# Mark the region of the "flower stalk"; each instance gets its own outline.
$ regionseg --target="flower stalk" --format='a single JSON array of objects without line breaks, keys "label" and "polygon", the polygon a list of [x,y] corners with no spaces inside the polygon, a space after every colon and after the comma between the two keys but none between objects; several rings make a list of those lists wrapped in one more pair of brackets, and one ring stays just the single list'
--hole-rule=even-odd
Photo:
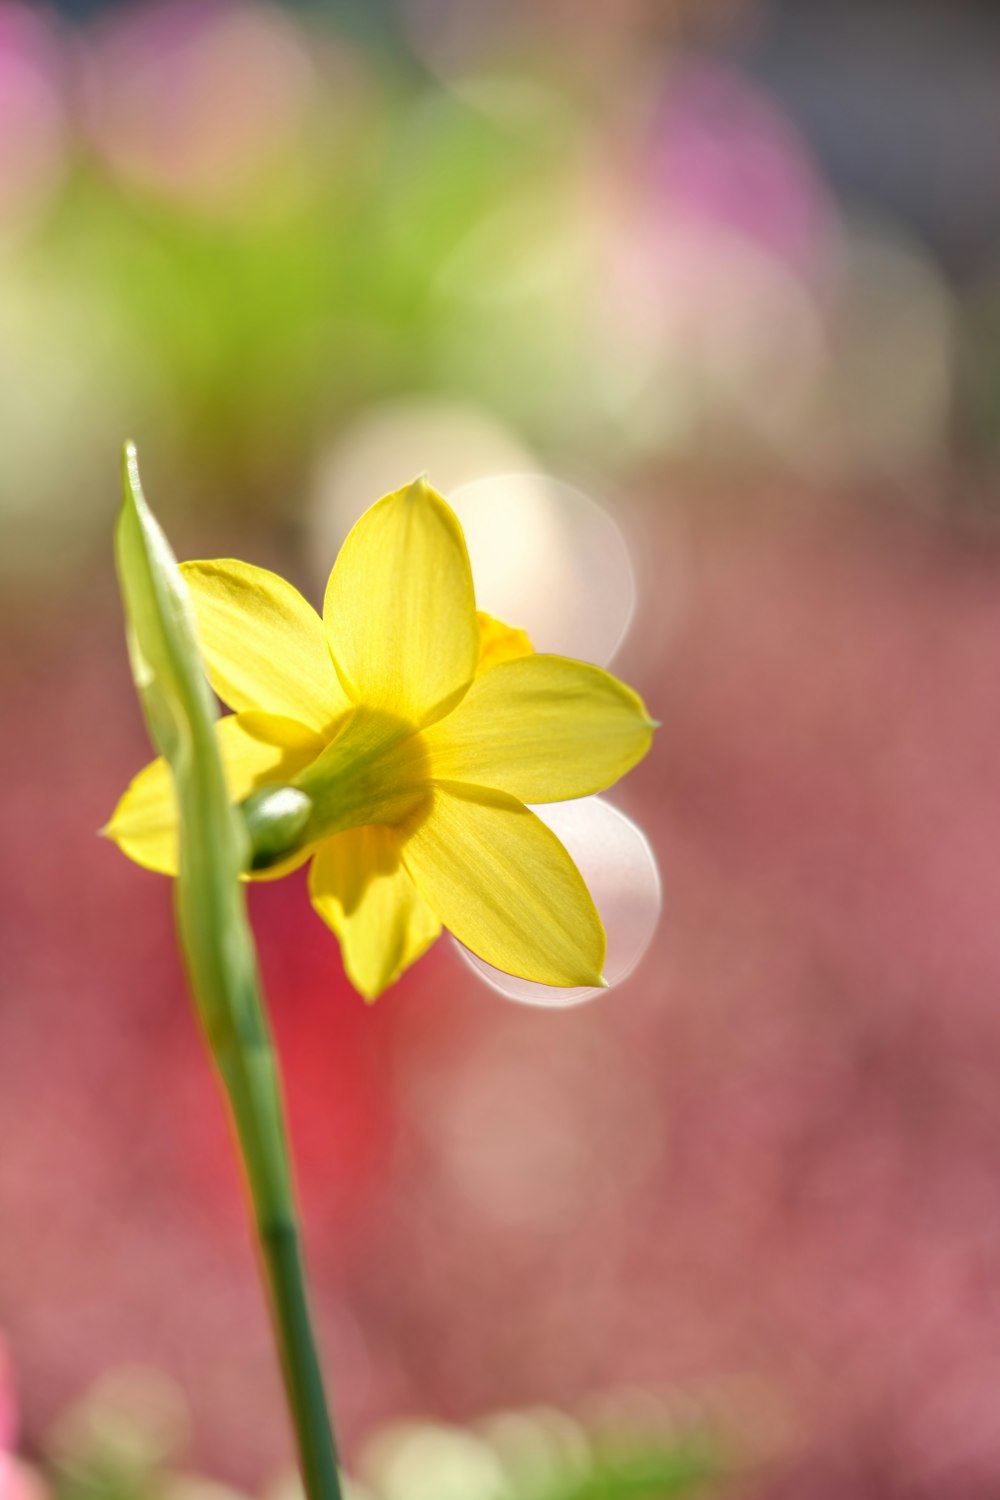
[{"label": "flower stalk", "polygon": [[249,866],[250,850],[245,820],[230,802],[216,741],[214,705],[200,657],[187,590],[167,542],[143,499],[134,447],[126,445],[123,467],[124,497],[116,534],[116,557],[126,616],[130,660],[151,737],[170,768],[178,812],[179,863],[175,902],[180,943],[199,1022],[227,1100],[248,1191],[307,1500],[342,1500],[336,1454],[307,1296],[279,1071],[271,1041],[241,877]]}]

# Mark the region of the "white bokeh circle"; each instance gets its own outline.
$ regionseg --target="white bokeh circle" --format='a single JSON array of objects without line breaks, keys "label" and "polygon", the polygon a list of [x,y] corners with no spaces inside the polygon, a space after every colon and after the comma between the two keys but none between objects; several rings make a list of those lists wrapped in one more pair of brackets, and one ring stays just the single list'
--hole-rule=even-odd
[{"label": "white bokeh circle", "polygon": [[411,395],[384,401],[362,415],[321,458],[314,475],[312,500],[308,521],[317,588],[324,588],[330,565],[349,531],[368,506],[425,471],[431,483],[447,497],[460,487],[483,476],[534,467],[537,461],[529,448],[500,419],[476,406],[439,396]]},{"label": "white bokeh circle", "polygon": [[536,648],[606,665],[615,655],[627,632],[636,604],[636,578],[626,542],[617,523],[599,504],[573,486],[541,473],[507,473],[480,479],[456,488],[448,497],[463,526],[470,555],[479,607],[528,633]]}]

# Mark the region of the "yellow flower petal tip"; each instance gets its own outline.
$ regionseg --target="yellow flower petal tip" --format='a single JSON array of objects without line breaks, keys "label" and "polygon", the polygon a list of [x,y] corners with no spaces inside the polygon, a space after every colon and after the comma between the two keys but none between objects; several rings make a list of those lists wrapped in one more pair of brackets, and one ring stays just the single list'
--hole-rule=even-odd
[{"label": "yellow flower petal tip", "polygon": [[324,604],[324,622],[330,654],[347,695],[354,705],[383,710],[418,728],[443,716],[465,694],[476,673],[480,643],[471,568],[462,528],[445,500],[420,478],[381,499],[357,521],[344,543],[328,581]]},{"label": "yellow flower petal tip", "polygon": [[[217,721],[218,746],[231,798],[251,808],[247,824],[254,858],[272,867],[253,870],[251,878],[273,878],[310,860],[309,899],[340,943],[347,977],[369,1004],[396,982],[446,928],[488,963],[517,976],[560,987],[606,988],[604,929],[583,879],[565,848],[527,805],[582,797],[609,787],[644,757],[658,725],[635,692],[602,668],[537,652],[525,632],[478,611],[462,526],[445,500],[422,474],[374,504],[352,528],[330,573],[321,616],[288,582],[264,569],[228,559],[181,564],[207,672],[218,695],[234,712]],[[162,759],[136,776],[100,833],[145,867],[176,874],[177,830],[172,780]],[[280,826],[270,819],[267,849],[255,847],[253,812],[269,787],[300,793],[301,815]]]}]

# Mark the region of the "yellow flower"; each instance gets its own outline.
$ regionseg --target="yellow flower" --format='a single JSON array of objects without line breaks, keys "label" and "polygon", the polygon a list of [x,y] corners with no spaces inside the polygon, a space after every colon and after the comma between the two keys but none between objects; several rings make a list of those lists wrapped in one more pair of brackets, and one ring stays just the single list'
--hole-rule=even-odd
[{"label": "yellow flower", "polygon": [[[561,843],[524,804],[566,800],[602,790],[631,768],[649,749],[653,725],[636,693],[598,667],[533,651],[526,635],[476,611],[471,570],[461,526],[446,503],[422,478],[377,502],[352,529],[329,576],[322,619],[290,584],[269,571],[230,560],[182,563],[211,686],[234,712],[217,721],[218,744],[232,799],[244,805],[252,831],[256,809],[291,805],[293,836],[276,845],[259,837],[251,879],[277,876],[311,859],[309,887],[314,908],[340,939],[346,971],[360,993],[372,1000],[426,950],[444,927],[496,968],[553,986],[600,985],[605,945],[603,928],[583,880]],[[129,857],[152,870],[176,874],[176,818],[171,775],[162,757],[142,770],[126,790],[105,831]]]}]

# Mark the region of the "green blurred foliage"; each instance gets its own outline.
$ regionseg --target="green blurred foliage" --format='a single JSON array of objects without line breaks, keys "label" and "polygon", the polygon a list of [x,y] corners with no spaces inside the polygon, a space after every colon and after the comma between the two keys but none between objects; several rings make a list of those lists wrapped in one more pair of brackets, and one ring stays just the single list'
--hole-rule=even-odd
[{"label": "green blurred foliage", "polygon": [[[536,298],[508,325],[514,348],[496,338],[512,310],[501,283],[532,251],[518,243],[518,220],[533,221],[535,204],[554,197],[578,143],[543,117],[506,126],[426,82],[377,73],[370,60],[364,87],[339,99],[325,95],[315,124],[245,200],[206,207],[124,180],[79,140],[66,183],[47,220],[0,255],[0,329],[10,334],[0,366],[0,428],[7,456],[0,460],[0,518],[37,545],[48,543],[57,515],[85,532],[92,508],[78,493],[106,479],[107,449],[132,432],[160,480],[195,504],[272,508],[298,493],[319,443],[376,399],[399,392],[442,391],[482,400],[543,436],[548,423],[542,393],[572,368],[555,355],[550,320]],[[485,311],[446,272],[464,244],[485,229],[492,263],[472,268]],[[69,504],[64,471],[48,458],[57,431],[61,450],[79,454],[76,504]],[[16,413],[28,403],[38,415],[28,426]]]},{"label": "green blurred foliage", "polygon": [[[538,1409],[503,1413],[466,1428],[414,1421],[375,1431],[360,1453],[360,1479],[347,1479],[347,1500],[477,1500],[677,1500],[721,1494],[732,1471],[716,1436],[693,1428],[678,1431],[663,1413],[661,1432],[648,1418],[641,1430],[590,1428],[560,1411]],[[108,1375],[58,1421],[43,1466],[54,1500],[233,1500],[235,1492],[216,1482],[187,1472],[183,1467],[190,1436],[189,1416],[177,1388],[154,1372],[136,1369]],[[267,1500],[300,1500],[298,1480],[290,1476],[260,1490]]]}]

